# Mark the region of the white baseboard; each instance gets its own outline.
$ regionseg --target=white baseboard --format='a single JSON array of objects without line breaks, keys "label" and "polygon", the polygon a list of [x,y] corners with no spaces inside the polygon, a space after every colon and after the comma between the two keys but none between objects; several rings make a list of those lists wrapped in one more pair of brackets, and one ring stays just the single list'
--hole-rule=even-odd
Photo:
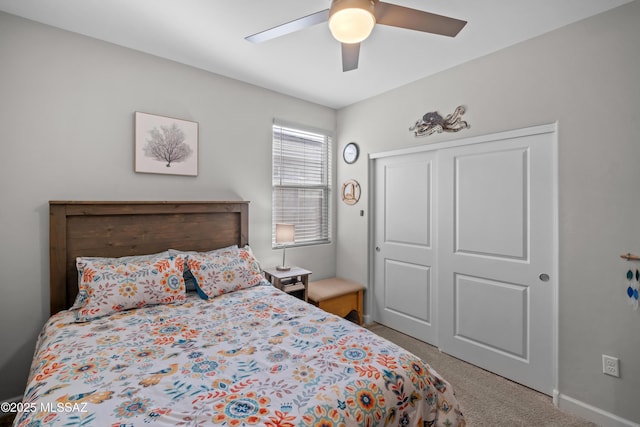
[{"label": "white baseboard", "polygon": [[[558,393],[557,396],[557,406],[563,411],[580,417],[604,427],[640,427],[640,424],[634,422],[623,418],[568,396]],[[556,393],[554,390],[554,403],[556,403]]]}]

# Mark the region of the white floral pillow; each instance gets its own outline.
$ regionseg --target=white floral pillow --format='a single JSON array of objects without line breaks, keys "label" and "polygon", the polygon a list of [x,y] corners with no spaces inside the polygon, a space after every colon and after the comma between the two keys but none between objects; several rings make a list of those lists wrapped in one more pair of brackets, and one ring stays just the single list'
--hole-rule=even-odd
[{"label": "white floral pillow", "polygon": [[[134,262],[145,262],[150,263],[158,259],[165,258],[171,255],[169,251],[164,251],[159,253],[140,255],[126,256],[117,258],[105,257],[82,257],[81,259],[85,261],[90,260],[101,265],[120,264],[124,264]],[[75,310],[83,306],[85,302],[86,294],[79,293],[76,298],[73,305],[69,310]],[[78,276],[78,285],[80,286],[82,279],[83,272],[81,267],[77,263],[79,257],[76,261]]]},{"label": "white floral pillow", "polygon": [[189,254],[187,264],[196,281],[197,292],[201,298],[206,299],[213,298],[219,295],[258,285],[268,285],[269,283],[262,275],[257,260],[247,249],[238,249],[237,252],[223,252],[207,254],[203,253]]},{"label": "white floral pillow", "polygon": [[[232,246],[224,247],[222,248],[204,252],[192,251],[186,251],[173,249],[169,249],[168,253],[172,255],[177,255],[181,256],[186,259],[188,256],[202,254],[215,255],[223,253],[230,252],[237,255],[238,248],[237,244]],[[187,292],[192,292],[197,291],[195,280],[192,274],[187,265],[185,265],[183,275],[185,282]]]},{"label": "white floral pillow", "polygon": [[107,259],[77,258],[76,263],[81,279],[79,285],[79,294],[75,305],[77,305],[76,322],[85,322],[100,317],[125,310],[151,305],[164,304],[182,304],[186,299],[185,283],[183,278],[184,258],[179,256],[170,256],[159,258],[127,262],[119,262]]}]

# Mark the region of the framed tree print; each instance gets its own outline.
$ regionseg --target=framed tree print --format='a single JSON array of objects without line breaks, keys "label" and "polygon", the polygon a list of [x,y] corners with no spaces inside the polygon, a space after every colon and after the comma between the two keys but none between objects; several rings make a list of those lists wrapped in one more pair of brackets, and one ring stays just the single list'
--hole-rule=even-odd
[{"label": "framed tree print", "polygon": [[198,123],[190,121],[140,112],[135,112],[135,172],[194,176],[198,176]]}]

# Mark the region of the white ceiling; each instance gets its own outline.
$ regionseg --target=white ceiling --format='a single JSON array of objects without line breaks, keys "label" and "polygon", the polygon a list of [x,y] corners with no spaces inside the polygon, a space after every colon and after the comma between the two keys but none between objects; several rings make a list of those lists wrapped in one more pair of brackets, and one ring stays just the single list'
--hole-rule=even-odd
[{"label": "white ceiling", "polygon": [[243,37],[329,7],[331,0],[0,0],[0,10],[36,21],[162,57],[334,108],[340,108],[522,41],[626,3],[630,0],[386,0],[393,3],[469,21],[457,37],[451,38],[378,25],[361,47],[359,69],[342,73],[340,44],[333,39],[325,23],[260,44],[248,43]]}]

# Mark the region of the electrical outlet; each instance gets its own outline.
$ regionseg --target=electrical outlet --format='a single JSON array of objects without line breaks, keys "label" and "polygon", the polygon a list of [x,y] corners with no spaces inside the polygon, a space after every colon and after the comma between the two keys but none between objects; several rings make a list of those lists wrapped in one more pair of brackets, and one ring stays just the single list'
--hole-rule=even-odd
[{"label": "electrical outlet", "polygon": [[619,368],[619,360],[618,358],[602,354],[602,358],[603,372],[604,374],[616,377],[620,377]]}]

